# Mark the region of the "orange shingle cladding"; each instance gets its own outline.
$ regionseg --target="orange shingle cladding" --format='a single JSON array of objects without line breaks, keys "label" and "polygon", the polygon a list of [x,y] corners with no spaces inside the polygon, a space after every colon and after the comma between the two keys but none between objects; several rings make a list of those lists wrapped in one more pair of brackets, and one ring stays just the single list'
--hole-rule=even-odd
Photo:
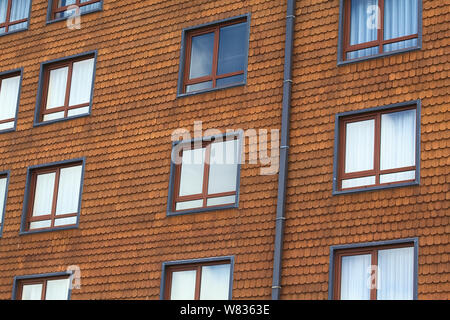
[{"label": "orange shingle cladding", "polygon": [[[68,30],[63,22],[46,25],[47,0],[33,0],[29,30],[0,37],[0,72],[23,67],[23,81],[16,132],[0,134],[0,170],[10,170],[10,183],[0,248],[0,299],[11,299],[13,276],[65,271],[69,265],[81,267],[81,289],[72,291],[72,299],[159,299],[162,261],[235,255],[233,299],[270,299],[271,291],[277,191],[277,176],[259,176],[260,165],[242,165],[239,208],[171,217],[166,217],[172,130],[183,127],[193,131],[193,121],[203,121],[203,129],[280,129],[283,76],[286,7],[284,1],[242,0],[212,1],[207,0],[125,1],[104,1],[103,11],[82,16],[82,30]],[[423,50],[337,67],[337,48],[339,0],[305,1],[297,1],[294,48],[292,117],[281,299],[327,299],[328,290],[329,246],[334,245],[414,237],[419,237],[419,299],[449,299],[449,251],[450,113],[448,109],[449,73],[449,7],[440,1],[423,1]],[[340,196],[331,196],[334,140],[334,117],[336,113],[414,100],[422,100],[421,185]],[[251,12],[251,26],[247,85],[176,99],[182,29]],[[79,229],[19,236],[27,167],[86,156],[85,176]],[[33,128],[40,62],[98,49],[98,55],[92,114],[88,117]]]}]

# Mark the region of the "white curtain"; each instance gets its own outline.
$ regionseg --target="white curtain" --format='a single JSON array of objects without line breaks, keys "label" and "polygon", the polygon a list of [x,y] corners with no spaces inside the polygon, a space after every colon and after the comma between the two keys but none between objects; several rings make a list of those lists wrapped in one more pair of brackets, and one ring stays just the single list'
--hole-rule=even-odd
[{"label": "white curtain", "polygon": [[[31,0],[12,0],[12,2],[10,20],[12,22],[28,18],[30,10],[30,4]],[[27,26],[27,22],[23,22],[18,24],[12,25],[9,26],[9,31],[11,31],[21,29],[26,27]]]},{"label": "white curtain", "polygon": [[206,266],[202,267],[202,274],[200,294],[200,300],[229,300],[230,264],[226,264],[222,265]]},{"label": "white curtain", "polygon": [[64,106],[65,99],[68,74],[68,66],[63,68],[56,69],[50,71],[49,83],[48,88],[47,103],[46,108],[50,109]]},{"label": "white curtain", "polygon": [[74,167],[64,168],[60,170],[60,176],[58,192],[56,211],[56,215],[75,213],[78,211],[80,190],[81,177],[82,173],[82,166],[76,166]]},{"label": "white curtain", "polygon": [[374,132],[375,120],[373,119],[362,121],[347,123],[346,128],[346,139],[345,162],[345,172],[347,173],[364,171],[373,169],[374,151]]},{"label": "white curtain", "polygon": [[6,190],[7,184],[7,179],[5,178],[1,178],[0,181],[0,225],[2,224],[4,211],[5,197]]},{"label": "white curtain", "polygon": [[[8,78],[1,80],[0,91],[0,120],[10,119],[15,118],[16,115],[18,98],[20,83],[20,75],[15,77]],[[10,128],[14,126],[14,122],[10,123],[7,123],[8,126],[4,127],[0,124],[0,130]]]},{"label": "white curtain", "polygon": [[416,126],[416,110],[409,110],[393,113],[381,114],[381,139],[380,162],[380,169],[383,170],[411,166],[415,166]]},{"label": "white curtain", "polygon": [[380,250],[378,254],[378,272],[377,295],[377,299],[382,300],[413,300],[413,284],[414,278],[413,274],[414,270],[414,247],[409,247],[407,248],[392,249],[384,250]]},{"label": "white curtain", "polygon": [[0,24],[5,22],[7,13],[8,0],[0,0]]},{"label": "white curtain", "polygon": [[188,271],[178,271],[172,273],[171,293],[170,300],[195,300],[196,274],[197,274],[196,270],[190,270]]},{"label": "white curtain", "polygon": [[180,186],[179,196],[191,195],[198,194],[202,193],[203,187],[203,181],[205,157],[205,148],[198,148],[191,150],[183,150],[182,159],[181,169]]},{"label": "white curtain", "polygon": [[94,59],[89,59],[78,62],[74,62],[73,67],[71,84],[70,93],[69,106],[73,106],[90,102],[92,85],[94,64]]},{"label": "white curtain", "polygon": [[47,283],[45,300],[68,300],[69,286],[69,282],[70,284],[69,278],[65,279],[53,280],[48,280]]},{"label": "white curtain", "polygon": [[370,287],[369,287],[371,259],[371,254],[366,255],[346,256],[342,257],[341,268],[341,290],[340,295],[342,300],[370,300]]},{"label": "white curtain", "polygon": [[31,285],[24,285],[22,289],[22,295],[21,300],[41,300],[42,296],[42,284],[35,284]]},{"label": "white curtain", "polygon": [[49,173],[47,174],[41,174],[37,176],[34,202],[33,211],[33,216],[40,216],[47,215],[51,214],[52,205],[54,190],[55,179],[56,173]]},{"label": "white curtain", "polygon": [[208,194],[212,194],[232,191],[236,191],[236,185],[239,149],[238,151],[239,144],[237,139],[234,140],[216,143],[211,143],[211,151],[209,175]]},{"label": "white curtain", "polygon": [[[378,10],[378,0],[351,0],[351,7],[350,30],[350,45],[355,45],[377,40]],[[379,52],[378,46],[347,53],[347,59],[354,59],[360,57],[376,54]]]},{"label": "white curtain", "polygon": [[[384,39],[387,40],[418,33],[418,4],[417,0],[385,0],[384,5],[385,6],[384,13]],[[390,44],[384,46],[384,51],[387,52],[407,48],[413,46],[417,46],[417,39],[413,39]]]}]

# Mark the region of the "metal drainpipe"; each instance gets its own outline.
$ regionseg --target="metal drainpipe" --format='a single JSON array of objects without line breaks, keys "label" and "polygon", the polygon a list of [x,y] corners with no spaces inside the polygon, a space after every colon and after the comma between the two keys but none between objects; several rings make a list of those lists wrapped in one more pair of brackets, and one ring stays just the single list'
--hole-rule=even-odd
[{"label": "metal drainpipe", "polygon": [[285,218],[285,206],[288,165],[289,135],[291,94],[292,88],[292,65],[293,43],[295,12],[295,0],[287,0],[286,30],[285,41],[285,51],[284,74],[283,90],[282,111],[281,136],[280,161],[278,184],[278,192],[276,218],[276,230],[274,248],[274,260],[272,290],[272,300],[279,300],[281,289],[281,273]]}]

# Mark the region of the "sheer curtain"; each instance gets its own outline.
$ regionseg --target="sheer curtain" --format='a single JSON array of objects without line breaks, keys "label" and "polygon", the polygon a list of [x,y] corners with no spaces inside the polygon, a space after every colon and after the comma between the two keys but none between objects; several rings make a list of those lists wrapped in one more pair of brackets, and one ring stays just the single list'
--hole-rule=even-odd
[{"label": "sheer curtain", "polygon": [[342,257],[341,268],[342,268],[341,275],[341,300],[370,300],[370,291],[369,282],[370,276],[371,254],[359,255]]},{"label": "sheer curtain", "polygon": [[[31,0],[12,0],[11,13],[10,18],[10,22],[12,22],[28,18],[30,10],[30,4]],[[17,30],[19,29],[26,28],[28,22],[22,22],[22,23],[11,25],[9,27],[9,31]]]},{"label": "sheer curtain", "polygon": [[369,170],[373,169],[374,151],[375,120],[373,119],[368,120],[348,123],[346,125],[346,139],[345,162],[345,172],[348,173]]},{"label": "sheer curtain", "polygon": [[33,211],[33,216],[40,216],[47,215],[51,214],[54,187],[56,174],[54,173],[42,174],[37,176],[35,193]]},{"label": "sheer curtain", "polygon": [[[418,0],[385,0],[384,5],[384,40],[387,40],[418,33]],[[411,40],[402,41],[395,43],[384,45],[384,51],[387,52],[406,48],[414,46],[417,46],[417,39],[409,39]]]},{"label": "sheer curtain", "polygon": [[[1,80],[0,91],[0,120],[3,120],[15,118],[16,114],[18,97],[20,84],[20,76],[15,76],[17,77],[12,77]],[[0,124],[0,130],[12,128],[14,125],[14,121],[6,123]]]},{"label": "sheer curtain", "polygon": [[[91,98],[92,86],[94,67],[94,58],[73,63],[73,67],[71,85],[70,91],[69,106],[72,106],[89,103]],[[89,111],[89,106],[77,109],[69,110],[68,115],[69,116],[88,113]]]},{"label": "sheer curtain", "polygon": [[413,300],[413,294],[414,250],[412,246],[407,248],[392,249],[384,250],[380,250],[378,254],[378,267],[377,299],[382,300]]},{"label": "sheer curtain", "polygon": [[228,300],[229,298],[230,265],[226,264],[222,265],[204,266],[202,268],[202,274],[200,296],[200,300]]},{"label": "sheer curtain", "polygon": [[82,166],[74,166],[76,167],[64,168],[60,170],[60,175],[58,193],[56,211],[56,215],[69,214],[78,212],[80,189],[81,178],[82,172]]},{"label": "sheer curtain", "polygon": [[4,205],[7,182],[7,179],[5,178],[1,178],[0,181],[0,226],[2,223],[3,216],[4,210]]},{"label": "sheer curtain", "polygon": [[[5,22],[7,13],[8,0],[0,0],[0,24]],[[0,30],[1,32],[1,29],[5,29],[4,28],[0,28]]]},{"label": "sheer curtain", "polygon": [[178,271],[172,273],[171,293],[170,300],[194,300],[195,298],[196,277],[197,273],[196,270],[189,270],[187,271]]},{"label": "sheer curtain", "polygon": [[68,298],[69,290],[69,286],[70,282],[68,277],[67,279],[52,280],[48,280],[47,282],[45,299],[48,300],[67,300]]},{"label": "sheer curtain", "polygon": [[[354,45],[377,40],[378,4],[378,0],[352,0],[351,3],[350,36],[350,45]],[[353,59],[378,53],[378,47],[372,47],[347,53],[347,59]]]}]

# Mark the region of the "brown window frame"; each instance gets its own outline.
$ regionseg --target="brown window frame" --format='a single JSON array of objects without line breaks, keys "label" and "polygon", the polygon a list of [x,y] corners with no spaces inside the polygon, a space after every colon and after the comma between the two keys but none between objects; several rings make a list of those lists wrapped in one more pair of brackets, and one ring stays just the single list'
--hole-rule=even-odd
[{"label": "brown window frame", "polygon": [[[198,148],[206,148],[205,153],[205,157],[202,192],[195,195],[179,196],[181,177],[181,172],[182,162],[175,164],[175,175],[173,191],[172,211],[176,214],[180,213],[189,212],[202,209],[212,209],[226,207],[235,204],[233,203],[216,205],[212,206],[207,206],[207,199],[229,196],[233,196],[237,197],[239,188],[237,184],[235,191],[224,192],[220,193],[208,194],[210,160],[210,156],[211,144],[216,143],[231,141],[230,137],[224,137],[225,139],[218,141],[214,139],[207,141],[202,141],[200,144],[193,141],[189,143],[191,150]],[[203,206],[199,207],[181,210],[176,210],[176,204],[179,202],[195,201],[196,200],[203,200]],[[239,135],[232,136],[234,140],[239,140]],[[180,160],[183,156],[183,149],[180,150]],[[238,166],[238,171],[241,169]],[[239,175],[239,172],[236,174]]]},{"label": "brown window frame", "polygon": [[57,13],[65,12],[68,8],[72,6],[76,6],[80,8],[89,5],[103,1],[101,0],[92,0],[82,3],[81,4],[81,0],[75,0],[77,1],[73,4],[60,7],[58,7],[58,0],[52,0],[51,18],[52,20],[59,19],[66,19],[66,17],[59,18],[55,18]]},{"label": "brown window frame", "polygon": [[[11,22],[10,20],[11,14],[12,0],[8,0],[7,10],[6,13],[5,22],[1,23],[0,24],[0,28],[5,28],[5,29],[4,33],[0,34],[0,35],[7,34],[9,31],[9,26],[26,22],[28,22],[29,18],[30,18],[28,13],[28,17],[20,20],[18,20]],[[30,6],[31,8],[31,4],[30,2]],[[16,31],[15,29],[14,32]],[[30,1],[32,0],[28,0]]]},{"label": "brown window frame", "polygon": [[200,300],[200,296],[202,271],[202,267],[206,266],[221,265],[230,265],[230,272],[232,272],[232,261],[224,259],[226,260],[221,260],[206,262],[197,262],[182,264],[174,264],[166,267],[165,274],[164,299],[165,300],[170,300],[171,295],[172,277],[173,272],[184,271],[191,271],[196,270],[196,277],[195,296],[194,300]]},{"label": "brown window frame", "polygon": [[[79,166],[83,166],[83,161],[77,161],[66,164],[51,166],[36,169],[31,172],[31,177],[30,188],[28,194],[28,204],[26,214],[26,223],[25,232],[33,232],[47,230],[56,230],[60,228],[64,228],[76,226],[78,223],[60,226],[54,226],[56,219],[78,217],[79,213],[79,209],[74,213],[60,215],[56,215],[57,202],[59,187],[61,169]],[[52,208],[50,214],[41,216],[33,217],[33,211],[37,180],[38,175],[49,173],[55,173],[55,180],[53,190]],[[33,222],[45,221],[49,219],[51,223],[49,227],[30,229],[30,224]],[[82,184],[83,175],[81,178],[80,184]]]},{"label": "brown window frame", "polygon": [[[226,78],[239,75],[245,75],[245,70],[236,71],[221,75],[217,75],[218,65],[218,58],[220,35],[220,28],[241,23],[248,23],[247,17],[245,17],[231,20],[220,23],[202,28],[195,29],[186,33],[186,47],[184,52],[185,58],[183,79],[182,88],[182,94],[198,92],[197,91],[189,92],[186,91],[188,85],[193,85],[209,81],[212,81],[212,87],[207,89],[199,90],[198,91],[208,90],[220,88],[216,83],[218,79]],[[213,58],[211,75],[199,77],[200,78],[189,79],[191,57],[192,37],[209,33],[214,33],[214,41]]]},{"label": "brown window frame", "polygon": [[[41,102],[39,106],[39,123],[43,123],[56,121],[60,121],[72,118],[68,116],[69,110],[77,109],[91,106],[92,100],[87,103],[77,105],[69,106],[73,67],[74,63],[82,61],[92,59],[96,59],[95,54],[87,54],[89,55],[84,55],[45,65],[44,68],[43,80],[42,93],[42,97]],[[48,93],[50,77],[50,71],[64,68],[68,67],[67,81],[66,84],[64,106],[53,108],[49,110],[46,110],[46,106],[48,98]],[[64,112],[64,117],[59,119],[45,121],[43,120],[44,116],[50,114],[58,113],[60,112]],[[91,92],[95,82],[92,82]],[[95,63],[93,72],[95,76],[95,74]]]},{"label": "brown window frame", "polygon": [[[414,39],[419,39],[419,33],[414,34],[395,38],[386,40],[383,39],[384,35],[384,0],[379,0],[378,5],[379,9],[380,17],[379,16],[380,27],[377,32],[377,39],[369,42],[358,44],[350,45],[351,13],[351,0],[344,0],[344,21],[343,44],[343,55],[342,57],[343,61],[351,61],[356,59],[347,59],[347,53],[360,50],[365,49],[371,48],[376,46],[379,48],[377,55],[384,53],[383,46],[388,44],[393,43]],[[366,57],[360,57],[362,59],[374,56],[375,55],[370,55]],[[419,14],[419,20],[420,18],[420,12]],[[391,53],[390,51],[387,53]]]},{"label": "brown window frame", "polygon": [[[415,170],[417,176],[417,163],[413,166],[382,170],[380,168],[381,138],[381,115],[383,114],[394,113],[409,110],[416,110],[416,120],[418,116],[416,104],[401,107],[376,111],[353,115],[346,116],[339,119],[339,132],[338,183],[337,191],[355,190],[380,186],[385,186],[398,184],[408,182],[414,182],[416,179],[398,181],[385,183],[380,183],[380,176],[386,174],[401,172],[411,171]],[[362,121],[375,119],[374,150],[374,168],[370,170],[349,173],[345,173],[346,130],[346,124],[349,123]],[[349,188],[342,188],[342,180],[361,178],[370,176],[375,176],[375,184],[361,186]],[[417,133],[419,129],[416,127],[415,141],[417,146]]]},{"label": "brown window frame", "polygon": [[[7,74],[0,75],[0,91],[1,93],[1,89],[3,81],[3,80],[16,77],[18,76],[21,77],[21,71],[15,71],[11,73],[5,73]],[[14,118],[6,119],[0,119],[0,124],[12,122],[15,122],[17,117],[17,114]],[[19,86],[19,90],[18,95],[20,96],[20,90],[21,80],[20,78]],[[16,114],[17,112],[18,104],[16,107]],[[19,97],[17,97],[17,102],[19,98]],[[0,132],[2,131],[4,130],[0,130]]]},{"label": "brown window frame", "polygon": [[[371,266],[378,266],[378,253],[380,250],[415,247],[414,242],[406,242],[400,243],[374,246],[343,249],[336,250],[334,253],[334,260],[333,271],[334,275],[333,284],[333,300],[340,300],[341,284],[342,258],[346,256],[365,255],[371,254]],[[370,300],[377,300],[377,280],[376,276],[374,276],[371,283],[372,287],[370,291]]]},{"label": "brown window frame", "polygon": [[[20,300],[22,296],[23,290],[24,285],[29,285],[42,284],[41,300],[45,300],[46,296],[46,294],[47,282],[49,281],[67,279],[70,281],[70,275],[64,275],[60,276],[54,276],[42,277],[18,280],[16,286],[16,292],[15,299]],[[69,287],[68,297],[69,298],[70,291]]]}]

